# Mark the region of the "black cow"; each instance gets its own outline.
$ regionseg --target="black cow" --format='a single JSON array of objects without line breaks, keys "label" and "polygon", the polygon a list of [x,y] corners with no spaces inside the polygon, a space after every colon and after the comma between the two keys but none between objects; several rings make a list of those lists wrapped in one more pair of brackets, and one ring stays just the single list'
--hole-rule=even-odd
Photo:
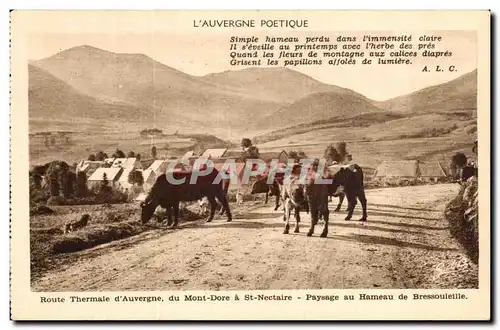
[{"label": "black cow", "polygon": [[[183,184],[176,184],[168,181],[166,174],[162,174],[157,178],[145,200],[141,205],[142,209],[141,216],[142,223],[146,223],[151,218],[155,210],[159,205],[167,210],[168,221],[167,226],[172,225],[174,229],[178,225],[179,209],[179,203],[182,201],[196,201],[206,196],[211,206],[211,210],[207,222],[211,222],[214,217],[217,204],[216,198],[222,205],[222,209],[221,213],[225,212],[227,217],[227,221],[232,221],[232,217],[227,198],[224,189],[223,180],[216,184],[214,182],[219,173],[214,167],[210,174],[203,176],[199,176],[195,183],[191,184],[190,182],[193,171],[186,171],[170,172],[175,180],[185,179]],[[171,212],[172,208],[174,212],[174,222],[172,223]]]},{"label": "black cow", "polygon": [[334,210],[333,212],[337,212],[340,211],[342,205],[345,198],[345,194],[344,191],[330,191],[329,189],[329,202],[333,201],[332,200],[332,197],[338,197],[339,199],[337,206]]},{"label": "black cow", "polygon": [[467,181],[470,177],[475,176],[477,177],[478,173],[478,170],[472,165],[465,165],[461,170],[460,176],[460,180],[463,182]]},{"label": "black cow", "polygon": [[317,183],[315,177],[310,177],[307,183],[304,187],[305,196],[307,201],[309,211],[311,215],[311,224],[307,236],[312,236],[314,229],[320,218],[322,218],[324,222],[324,227],[323,231],[319,237],[327,237],[328,231],[329,212],[328,203],[330,193],[329,189],[330,185],[323,183]]},{"label": "black cow", "polygon": [[265,176],[257,179],[252,185],[251,194],[258,194],[265,193],[265,204],[268,204],[268,196],[275,196],[275,206],[274,211],[278,210],[280,203],[280,184],[276,178],[270,185],[267,181],[269,177]]},{"label": "black cow", "polygon": [[328,185],[329,193],[330,195],[337,190],[339,186],[344,187],[344,192],[348,202],[348,213],[345,220],[351,220],[358,198],[362,206],[362,217],[360,221],[367,221],[367,201],[364,189],[364,175],[361,167],[356,164],[354,164],[347,167],[341,167],[338,172],[328,177],[332,179],[332,184]]}]

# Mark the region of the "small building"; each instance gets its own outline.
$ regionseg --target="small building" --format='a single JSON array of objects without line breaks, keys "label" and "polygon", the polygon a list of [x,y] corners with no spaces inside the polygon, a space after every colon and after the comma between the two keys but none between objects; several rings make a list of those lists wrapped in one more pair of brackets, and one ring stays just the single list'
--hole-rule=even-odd
[{"label": "small building", "polygon": [[445,180],[448,176],[446,172],[445,167],[440,163],[436,161],[429,162],[418,162],[419,170],[419,178],[427,182],[439,182]]},{"label": "small building", "polygon": [[127,168],[123,168],[123,169],[117,181],[116,185],[116,189],[118,189],[122,191],[123,192],[129,192],[133,185],[129,183],[128,179],[129,175],[132,170],[132,169]]},{"label": "small building", "polygon": [[154,171],[150,170],[151,169],[147,169],[143,171],[142,171],[144,182],[143,187],[143,191],[147,193],[151,188],[155,182],[157,177],[157,176]]},{"label": "small building", "polygon": [[77,164],[76,168],[75,170],[77,174],[80,172],[85,172],[85,173],[88,179],[98,168],[107,166],[105,161],[92,161],[84,160]]},{"label": "small building", "polygon": [[104,174],[106,174],[106,178],[110,187],[116,189],[118,185],[118,181],[123,170],[124,169],[120,167],[116,167],[102,168],[103,167],[96,169],[94,173],[87,179],[87,185],[89,189],[96,188],[100,186],[103,180]]},{"label": "small building", "polygon": [[189,151],[185,153],[181,158],[182,159],[188,159],[195,156],[195,155],[194,151]]},{"label": "small building", "polygon": [[406,160],[402,161],[385,161],[380,164],[375,171],[373,179],[383,181],[387,183],[399,183],[403,181],[415,181],[419,175],[419,170],[418,161],[414,160]]},{"label": "small building", "polygon": [[168,165],[168,161],[164,160],[156,160],[146,169],[152,171],[157,176],[158,176],[163,173],[165,173]]},{"label": "small building", "polygon": [[130,158],[115,158],[113,162],[111,167],[120,167],[128,169],[142,169],[142,163],[137,158],[133,157],[128,157]]},{"label": "small building", "polygon": [[222,149],[206,149],[200,156],[200,157],[205,158],[212,158],[210,159],[217,158],[223,158],[226,153],[228,149],[226,148]]},{"label": "small building", "polygon": [[263,159],[266,163],[270,163],[273,160],[278,160],[278,163],[282,164],[286,164],[288,161],[288,155],[286,151],[282,150],[278,152],[260,152],[259,155],[259,159]]}]

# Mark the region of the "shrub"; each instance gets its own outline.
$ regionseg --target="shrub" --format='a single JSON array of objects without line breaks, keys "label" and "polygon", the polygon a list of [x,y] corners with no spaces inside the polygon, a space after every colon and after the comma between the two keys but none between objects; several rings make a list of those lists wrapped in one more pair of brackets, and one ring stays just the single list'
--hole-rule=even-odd
[{"label": "shrub", "polygon": [[445,212],[445,218],[449,221],[450,227],[450,232],[464,248],[471,261],[477,264],[479,251],[478,226],[478,202],[477,181],[469,181],[462,185],[457,196],[446,205]]},{"label": "shrub", "polygon": [[57,195],[59,196],[51,196],[47,201],[47,205],[66,205],[66,200],[63,196]]},{"label": "shrub", "polygon": [[52,209],[44,205],[34,205],[34,206],[30,208],[30,215],[35,215],[52,214],[54,211]]}]

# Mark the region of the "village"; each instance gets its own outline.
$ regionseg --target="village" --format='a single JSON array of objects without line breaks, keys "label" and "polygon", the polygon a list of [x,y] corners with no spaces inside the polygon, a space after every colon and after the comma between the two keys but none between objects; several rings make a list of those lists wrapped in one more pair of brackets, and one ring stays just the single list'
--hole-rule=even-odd
[{"label": "village", "polygon": [[[76,167],[76,175],[81,172],[85,173],[88,190],[99,188],[104,176],[109,183],[110,187],[127,194],[129,201],[142,201],[153,185],[157,177],[166,172],[168,168],[181,169],[187,170],[185,164],[193,165],[197,159],[208,159],[212,161],[216,169],[220,170],[223,164],[229,159],[236,160],[237,175],[240,176],[246,164],[240,159],[241,151],[222,148],[218,149],[207,149],[196,155],[193,151],[189,151],[179,158],[174,157],[142,160],[136,157],[114,158],[107,158],[101,161],[95,160],[81,160]],[[362,169],[366,172],[365,183],[368,187],[372,186],[383,187],[406,185],[442,183],[452,180],[452,169],[447,165],[437,161],[403,160],[399,161],[384,161],[375,169],[366,167]],[[291,158],[285,149],[278,152],[263,152],[258,154],[258,159],[263,160],[269,168],[273,159],[277,160],[279,164],[287,164]],[[142,179],[134,180],[130,173],[137,172]]]}]

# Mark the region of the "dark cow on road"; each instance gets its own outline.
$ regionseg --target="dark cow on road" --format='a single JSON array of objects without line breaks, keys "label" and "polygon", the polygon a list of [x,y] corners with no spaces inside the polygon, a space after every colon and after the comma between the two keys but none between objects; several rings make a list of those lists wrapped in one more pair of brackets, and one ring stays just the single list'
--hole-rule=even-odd
[{"label": "dark cow on road", "polygon": [[348,213],[345,220],[351,220],[358,198],[362,207],[362,216],[360,221],[367,221],[367,202],[364,187],[364,177],[362,168],[356,164],[352,164],[352,165],[340,167],[337,172],[328,176],[332,180],[332,184],[328,186],[330,195],[334,192],[336,192],[339,186],[343,186],[345,196],[348,202]]},{"label": "dark cow on road", "polygon": [[279,178],[275,178],[271,184],[267,182],[269,176],[260,176],[252,185],[251,194],[260,194],[265,193],[265,204],[267,204],[269,196],[275,196],[275,206],[274,211],[278,210],[280,203],[280,188],[281,184],[280,183]]},{"label": "dark cow on road", "polygon": [[[214,217],[217,204],[216,198],[222,205],[222,212],[226,212],[227,221],[231,221],[232,217],[228,201],[226,197],[223,181],[220,179],[218,183],[214,183],[219,174],[215,168],[207,175],[199,175],[195,183],[190,183],[194,171],[176,171],[168,173],[175,180],[180,180],[184,179],[184,183],[177,184],[168,181],[167,174],[163,174],[158,177],[152,187],[145,200],[141,205],[142,209],[141,216],[142,223],[146,223],[151,218],[155,210],[159,205],[166,209],[168,220],[167,226],[174,228],[178,226],[179,210],[179,203],[182,201],[197,201],[206,196],[211,206],[210,214],[206,222],[211,222]],[[172,225],[172,208],[174,213],[174,219]]]},{"label": "dark cow on road", "polygon": [[[318,178],[312,175],[304,187],[305,194],[308,205],[309,211],[311,215],[311,224],[307,236],[311,236],[314,232],[315,227],[321,217],[324,222],[324,228],[319,237],[327,237],[328,233],[329,210],[328,206],[329,194],[331,185],[317,182]],[[326,179],[323,175],[323,179]]]},{"label": "dark cow on road", "polygon": [[345,194],[341,185],[336,191],[330,191],[329,189],[329,202],[332,202],[332,197],[338,197],[339,199],[337,206],[334,210],[333,212],[339,212],[342,206],[343,202],[345,198]]}]

